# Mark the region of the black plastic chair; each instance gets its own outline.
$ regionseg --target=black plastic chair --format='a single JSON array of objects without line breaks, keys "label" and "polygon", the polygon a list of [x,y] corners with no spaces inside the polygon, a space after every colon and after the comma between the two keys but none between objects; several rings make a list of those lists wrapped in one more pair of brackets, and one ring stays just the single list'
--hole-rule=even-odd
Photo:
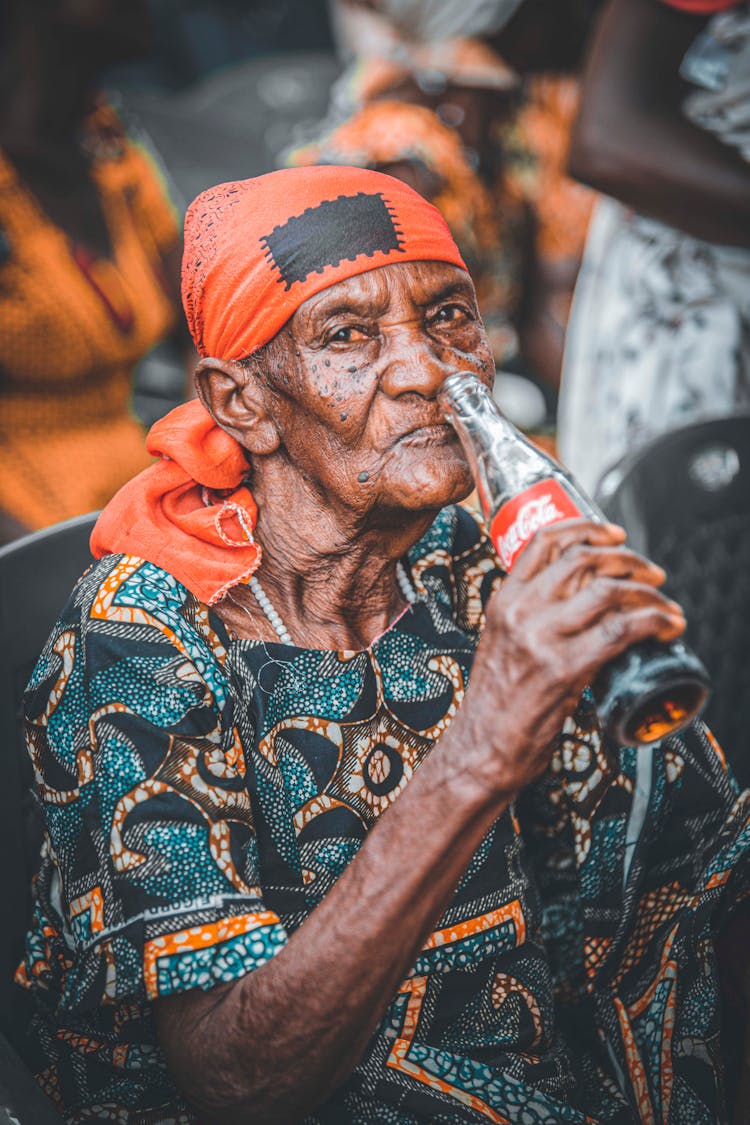
[{"label": "black plastic chair", "polygon": [[0,927],[0,1125],[7,1120],[26,1125],[42,1125],[60,1120],[10,1045],[17,1037],[22,998],[11,980],[21,956],[30,910],[30,883],[38,856],[41,831],[39,812],[30,790],[31,770],[23,741],[21,718],[22,697],[27,681],[58,615],[79,576],[92,561],[88,544],[96,513],[66,521],[25,537],[0,549],[0,900],[3,906],[3,923]]},{"label": "black plastic chair", "polygon": [[663,435],[623,459],[602,477],[596,498],[609,517],[627,529],[631,546],[661,564],[669,574],[665,589],[684,607],[688,622],[687,639],[709,669],[715,688],[704,716],[724,748],[741,783],[750,785],[750,411],[729,417],[701,421]]}]

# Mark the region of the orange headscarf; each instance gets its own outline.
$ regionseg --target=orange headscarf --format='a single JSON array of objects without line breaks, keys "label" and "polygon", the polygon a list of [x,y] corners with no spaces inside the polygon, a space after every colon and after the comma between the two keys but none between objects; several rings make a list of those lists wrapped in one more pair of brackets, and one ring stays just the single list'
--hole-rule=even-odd
[{"label": "orange headscarf", "polygon": [[[199,195],[186,214],[182,283],[183,305],[198,353],[226,360],[245,358],[269,342],[310,296],[342,280],[388,264],[421,260],[443,261],[466,268],[441,213],[408,186],[391,177],[365,169],[328,166],[280,170],[254,179],[219,185]],[[160,459],[121,489],[103,511],[92,533],[91,548],[95,557],[121,552],[139,556],[168,571],[200,599],[212,605],[234,585],[249,579],[260,563],[261,552],[252,535],[258,513],[250,491],[243,484],[250,469],[243,448],[215,424],[198,400],[177,407],[150,430],[146,449]]]},{"label": "orange headscarf", "polygon": [[200,354],[225,359],[243,359],[271,340],[306,299],[339,281],[390,263],[430,259],[465,266],[444,219],[432,205],[398,179],[355,167],[325,166],[284,169],[250,180],[220,185],[199,195],[186,215],[182,284],[183,303],[193,339]]}]

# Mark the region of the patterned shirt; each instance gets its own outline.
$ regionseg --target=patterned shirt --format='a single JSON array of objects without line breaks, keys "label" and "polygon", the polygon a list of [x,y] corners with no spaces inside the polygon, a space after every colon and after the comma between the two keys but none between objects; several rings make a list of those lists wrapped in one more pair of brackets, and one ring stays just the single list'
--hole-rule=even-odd
[{"label": "patterned shirt", "polygon": [[[192,1115],[173,1085],[157,1043],[149,1005],[156,998],[236,980],[272,959],[332,886],[445,728],[464,695],[483,622],[483,606],[500,574],[495,555],[472,515],[449,507],[408,555],[418,599],[371,647],[359,652],[327,651],[232,638],[219,618],[163,570],[132,556],[108,556],[80,580],[37,665],[27,695],[28,742],[47,825],[34,920],[19,978],[35,996],[34,1041],[38,1079],[68,1121],[189,1122]],[[617,749],[604,740],[587,696],[563,728],[550,771],[491,826],[348,1082],[308,1119],[308,1125],[600,1122],[662,1121],[677,1125],[708,1125],[721,1119],[716,969],[710,933],[725,903],[740,897],[748,856],[748,811],[711,736],[698,726],[652,750]],[[498,682],[498,722],[514,701]]]}]

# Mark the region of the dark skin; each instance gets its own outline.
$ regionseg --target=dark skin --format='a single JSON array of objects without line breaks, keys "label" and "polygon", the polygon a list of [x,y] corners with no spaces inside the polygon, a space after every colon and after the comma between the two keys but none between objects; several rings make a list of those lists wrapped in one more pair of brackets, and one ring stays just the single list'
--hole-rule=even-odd
[{"label": "dark skin", "polygon": [[[256,533],[264,552],[264,586],[291,633],[312,647],[354,649],[365,647],[390,624],[394,610],[404,607],[395,578],[395,562],[425,532],[441,507],[468,494],[473,483],[454,432],[445,422],[434,396],[437,387],[452,369],[472,370],[490,384],[494,367],[481,324],[471,281],[464,271],[436,263],[417,263],[372,271],[326,289],[305,302],[263,357],[264,368],[203,360],[198,369],[199,394],[221,425],[249,450],[254,468],[252,488],[261,514]],[[238,589],[232,596],[255,613],[254,597]],[[288,574],[288,558],[295,558],[295,576]]]},{"label": "dark skin", "polygon": [[[454,720],[401,794],[386,811],[340,879],[274,960],[230,985],[168,997],[153,1004],[157,1033],[173,1076],[203,1122],[289,1125],[306,1117],[347,1079],[489,826],[548,764],[553,740],[582,690],[604,663],[644,637],[675,638],[685,629],[680,609],[657,592],[664,572],[625,548],[622,529],[581,520],[540,531],[488,604],[486,628],[476,654],[470,686]],[[462,270],[438,262],[390,265],[333,286],[304,303],[254,369],[240,363],[203,360],[197,371],[199,394],[219,424],[242,442],[249,455],[261,514],[256,533],[264,549],[262,581],[296,642],[327,649],[368,644],[405,606],[395,578],[395,561],[420,537],[441,507],[466,495],[473,482],[459,445],[437,410],[436,392],[450,371],[468,369],[489,384],[493,365],[469,277]],[[237,636],[272,639],[274,635],[249,595],[235,591],[219,610]],[[515,706],[498,716],[497,687],[501,682]]]},{"label": "dark skin", "polygon": [[601,4],[600,0],[537,0],[524,0],[506,25],[489,37],[489,41],[514,70],[523,75],[542,72],[575,73],[578,69],[588,38],[593,17]]},{"label": "dark skin", "polygon": [[680,107],[688,88],[678,75],[683,56],[706,21],[670,8],[659,0],[610,0],[596,29],[583,77],[581,110],[572,138],[569,168],[573,176],[639,211],[696,237],[720,244],[750,247],[750,169],[739,154],[687,120]]}]

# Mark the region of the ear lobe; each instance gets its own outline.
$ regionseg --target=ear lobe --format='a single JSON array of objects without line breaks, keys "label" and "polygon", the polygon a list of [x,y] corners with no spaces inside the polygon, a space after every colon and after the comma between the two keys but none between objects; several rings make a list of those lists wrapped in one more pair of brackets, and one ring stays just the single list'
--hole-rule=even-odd
[{"label": "ear lobe", "polygon": [[195,380],[198,397],[219,426],[252,454],[265,455],[272,453],[279,447],[280,441],[275,425],[266,408],[265,385],[261,376],[236,361],[202,358],[196,367]]}]

